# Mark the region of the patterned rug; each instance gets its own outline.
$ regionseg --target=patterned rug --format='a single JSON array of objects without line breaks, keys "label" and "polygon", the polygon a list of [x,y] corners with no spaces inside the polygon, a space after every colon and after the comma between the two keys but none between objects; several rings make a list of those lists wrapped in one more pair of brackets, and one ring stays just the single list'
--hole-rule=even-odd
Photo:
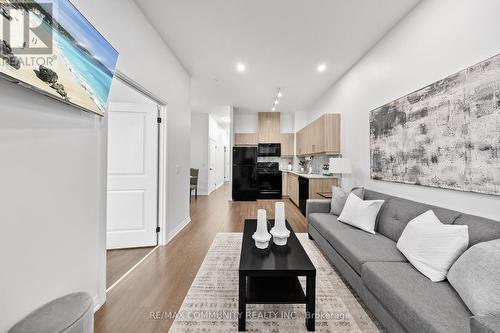
[{"label": "patterned rug", "polygon": [[[218,233],[198,272],[169,332],[238,332],[238,271],[242,237],[242,233]],[[354,293],[316,246],[314,242],[308,239],[307,234],[296,234],[317,270],[316,283],[316,332],[383,332],[381,326],[363,305]],[[306,332],[305,323],[305,305],[247,305],[247,313],[246,326],[247,332]],[[301,279],[302,285],[305,291],[305,279]]]}]

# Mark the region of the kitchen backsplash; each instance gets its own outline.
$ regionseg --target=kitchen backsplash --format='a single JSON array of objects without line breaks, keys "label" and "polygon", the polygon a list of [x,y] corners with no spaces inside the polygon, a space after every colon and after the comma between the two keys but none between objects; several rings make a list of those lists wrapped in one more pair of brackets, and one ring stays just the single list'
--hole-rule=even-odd
[{"label": "kitchen backsplash", "polygon": [[[279,162],[281,170],[285,170],[288,168],[288,164],[292,162],[292,168],[296,171],[300,170],[299,160],[305,160],[304,158],[292,157],[286,158],[288,157],[258,157],[258,162]],[[312,165],[312,172],[316,174],[323,174],[323,165],[329,164],[329,158],[332,156],[322,155],[317,155],[312,158],[312,160],[306,162],[304,169],[307,172],[309,166]]]},{"label": "kitchen backsplash", "polygon": [[[329,158],[332,156],[322,155],[316,155],[318,156],[313,156],[311,160],[307,161],[306,162],[304,169],[307,173],[309,166],[312,166],[312,173],[318,174],[322,174],[323,172],[323,165],[328,164],[329,164]],[[295,170],[299,170],[300,168],[299,161],[304,160],[306,159],[302,158],[294,157],[293,165],[293,169]]]}]

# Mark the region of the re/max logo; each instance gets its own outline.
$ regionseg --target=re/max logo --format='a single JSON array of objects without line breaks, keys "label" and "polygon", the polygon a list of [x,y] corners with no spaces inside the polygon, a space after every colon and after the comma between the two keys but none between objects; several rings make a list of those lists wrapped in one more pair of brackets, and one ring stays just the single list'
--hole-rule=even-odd
[{"label": "re/max logo", "polygon": [[0,18],[2,21],[0,35],[0,40],[4,45],[8,45],[8,50],[4,47],[1,51],[8,51],[13,54],[18,55],[50,55],[53,51],[53,38],[51,26],[57,25],[53,18],[53,4],[50,2],[40,2],[33,0],[26,0],[22,1],[16,0],[4,0],[0,5]]}]

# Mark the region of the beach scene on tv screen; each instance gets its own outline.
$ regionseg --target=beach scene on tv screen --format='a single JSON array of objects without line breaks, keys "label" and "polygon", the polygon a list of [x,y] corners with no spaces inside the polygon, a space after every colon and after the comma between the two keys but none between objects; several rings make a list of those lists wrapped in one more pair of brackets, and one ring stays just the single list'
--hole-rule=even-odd
[{"label": "beach scene on tv screen", "polygon": [[68,0],[47,1],[31,0],[16,1],[12,0],[0,0],[0,72],[10,78],[41,90],[46,93],[90,111],[103,115],[106,110],[109,94],[118,56],[117,52],[82,15]]}]

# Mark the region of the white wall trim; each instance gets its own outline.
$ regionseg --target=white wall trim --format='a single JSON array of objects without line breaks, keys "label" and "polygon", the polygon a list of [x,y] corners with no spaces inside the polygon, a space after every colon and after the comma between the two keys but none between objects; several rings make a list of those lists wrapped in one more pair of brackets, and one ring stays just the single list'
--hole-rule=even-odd
[{"label": "white wall trim", "polygon": [[167,244],[177,236],[191,221],[191,219],[192,218],[188,217],[177,226],[176,229],[172,230],[168,235],[168,239],[166,244]]},{"label": "white wall trim", "polygon": [[102,306],[104,304],[101,302],[99,302],[99,298],[97,294],[96,296],[93,297],[94,310],[93,310],[95,314]]},{"label": "white wall trim", "polygon": [[224,182],[215,186],[209,191],[208,192],[206,195],[210,195],[211,194],[215,191],[222,187],[226,182],[225,180]]},{"label": "white wall trim", "polygon": [[[167,127],[168,105],[160,105],[159,113],[162,121],[159,125],[160,129],[159,134],[159,142],[158,185],[158,226],[160,226],[160,230],[167,230],[167,204],[168,200],[167,185],[168,180],[167,145]],[[158,245],[162,246],[167,243],[166,236],[165,238],[166,233],[161,231],[158,235]]]}]

